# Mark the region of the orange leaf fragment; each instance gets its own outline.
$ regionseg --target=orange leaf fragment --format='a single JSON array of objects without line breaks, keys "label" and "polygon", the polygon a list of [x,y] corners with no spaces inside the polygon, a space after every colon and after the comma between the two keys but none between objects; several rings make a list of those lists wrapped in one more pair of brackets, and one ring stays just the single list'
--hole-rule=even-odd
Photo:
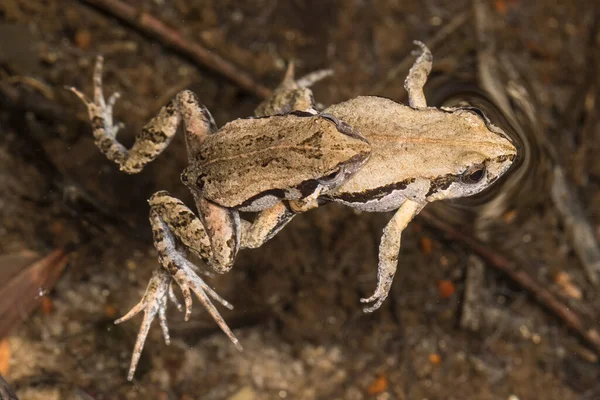
[{"label": "orange leaf fragment", "polygon": [[449,298],[455,293],[456,289],[456,288],[453,282],[449,280],[441,280],[437,282],[437,284],[438,289],[440,298],[444,299],[448,299]]},{"label": "orange leaf fragment", "polygon": [[496,0],[494,3],[495,8],[497,12],[503,15],[506,15],[508,10],[508,5],[506,1],[502,0]]},{"label": "orange leaf fragment", "polygon": [[439,354],[435,353],[431,353],[428,358],[429,358],[430,363],[434,365],[437,365],[441,363],[441,357]]},{"label": "orange leaf fragment", "polygon": [[516,219],[518,215],[518,213],[516,209],[512,209],[514,210],[510,210],[504,213],[503,218],[505,223],[509,224],[513,223]]},{"label": "orange leaf fragment", "polygon": [[7,339],[4,339],[0,341],[0,375],[7,375],[8,371],[10,358],[11,354],[10,347],[9,343]]},{"label": "orange leaf fragment", "polygon": [[569,274],[563,271],[556,273],[554,280],[559,286],[562,292],[567,296],[574,299],[580,300],[583,296],[582,290],[573,283]]},{"label": "orange leaf fragment", "polygon": [[429,237],[423,236],[420,242],[422,251],[426,254],[430,254],[432,251],[432,246],[433,248],[432,241]]},{"label": "orange leaf fragment", "polygon": [[381,374],[383,375],[378,376],[369,386],[367,390],[370,395],[374,395],[382,393],[386,391],[388,387],[388,380],[386,374]]},{"label": "orange leaf fragment", "polygon": [[54,305],[52,299],[46,296],[42,296],[41,301],[42,309],[43,313],[47,315],[52,313],[54,309]]},{"label": "orange leaf fragment", "polygon": [[111,304],[106,304],[104,308],[104,312],[106,316],[107,317],[112,319],[113,318],[117,316],[117,311],[116,307]]},{"label": "orange leaf fragment", "polygon": [[91,43],[91,34],[89,30],[85,29],[79,29],[75,34],[75,38],[74,36],[76,46],[81,49],[85,50],[89,48]]}]

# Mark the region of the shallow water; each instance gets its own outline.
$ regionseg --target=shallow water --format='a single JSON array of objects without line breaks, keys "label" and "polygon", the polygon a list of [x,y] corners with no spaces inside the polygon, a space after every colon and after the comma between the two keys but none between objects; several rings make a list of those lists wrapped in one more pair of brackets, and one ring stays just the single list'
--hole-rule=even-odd
[{"label": "shallow water", "polygon": [[519,109],[514,107],[506,112],[501,109],[486,92],[475,84],[450,82],[446,82],[436,85],[434,93],[430,94],[431,104],[436,106],[455,107],[466,106],[477,107],[483,111],[493,124],[501,128],[517,148],[518,155],[509,171],[488,189],[474,196],[446,201],[436,208],[440,215],[455,221],[473,220],[473,217],[488,219],[497,218],[512,208],[527,207],[539,200],[537,194],[546,181],[548,158],[538,140],[533,128],[534,124],[526,117],[518,115]]}]

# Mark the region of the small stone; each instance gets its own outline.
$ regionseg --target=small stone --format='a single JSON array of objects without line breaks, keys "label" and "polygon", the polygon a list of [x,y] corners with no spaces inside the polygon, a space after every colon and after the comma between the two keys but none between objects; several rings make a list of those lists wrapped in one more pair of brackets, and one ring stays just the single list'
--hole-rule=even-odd
[{"label": "small stone", "polygon": [[89,48],[91,43],[91,34],[89,30],[85,29],[79,29],[75,34],[74,40],[77,47],[83,50],[85,50]]}]

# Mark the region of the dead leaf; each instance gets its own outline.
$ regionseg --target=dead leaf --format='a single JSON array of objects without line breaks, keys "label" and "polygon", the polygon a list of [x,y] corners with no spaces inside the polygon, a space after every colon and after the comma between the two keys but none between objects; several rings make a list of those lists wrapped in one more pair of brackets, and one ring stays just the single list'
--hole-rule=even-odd
[{"label": "dead leaf", "polygon": [[41,259],[35,252],[27,250],[17,253],[9,254],[0,256],[0,293],[2,293],[2,300],[0,304],[0,340],[4,337],[36,308],[40,305],[44,294],[50,291],[66,266],[68,259],[67,254],[61,249],[57,249]]}]

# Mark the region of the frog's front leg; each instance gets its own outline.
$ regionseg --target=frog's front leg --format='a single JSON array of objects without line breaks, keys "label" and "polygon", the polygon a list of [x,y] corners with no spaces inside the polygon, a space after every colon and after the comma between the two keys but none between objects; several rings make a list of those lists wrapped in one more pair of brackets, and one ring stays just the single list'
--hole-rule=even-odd
[{"label": "frog's front leg", "polygon": [[241,248],[258,248],[277,234],[297,213],[292,210],[289,205],[284,202],[280,202],[270,208],[259,213],[256,219],[251,223],[242,219],[243,226]]},{"label": "frog's front leg", "polygon": [[373,305],[364,309],[364,312],[372,312],[378,309],[388,296],[397,267],[399,252],[401,245],[401,234],[411,220],[421,211],[424,206],[423,204],[410,200],[406,200],[391,219],[384,229],[380,244],[379,251],[378,280],[376,289],[373,295],[368,298],[362,298],[360,302],[367,303],[375,301]]},{"label": "frog's front leg", "polygon": [[86,104],[92,125],[95,142],[101,151],[108,159],[117,163],[122,171],[132,174],[140,172],[146,164],[152,161],[168,146],[175,134],[182,118],[186,126],[186,141],[188,145],[188,153],[193,154],[195,149],[202,142],[202,137],[197,137],[197,132],[207,133],[216,130],[215,122],[210,114],[198,101],[195,95],[190,91],[182,91],[159,111],[158,115],[146,124],[136,138],[131,150],[126,148],[115,138],[122,124],[113,124],[113,108],[116,101],[119,97],[119,93],[113,93],[108,100],[104,99],[102,88],[102,68],[103,58],[99,55],[96,62],[93,79],[94,83],[94,96],[92,100],[73,87],[68,88],[73,92]]},{"label": "frog's front leg", "polygon": [[414,41],[414,43],[420,47],[421,52],[417,59],[411,68],[405,82],[404,86],[408,93],[409,105],[414,108],[423,108],[427,107],[426,99],[423,92],[423,88],[431,71],[433,57],[431,51],[427,48],[425,44],[419,41]]}]

